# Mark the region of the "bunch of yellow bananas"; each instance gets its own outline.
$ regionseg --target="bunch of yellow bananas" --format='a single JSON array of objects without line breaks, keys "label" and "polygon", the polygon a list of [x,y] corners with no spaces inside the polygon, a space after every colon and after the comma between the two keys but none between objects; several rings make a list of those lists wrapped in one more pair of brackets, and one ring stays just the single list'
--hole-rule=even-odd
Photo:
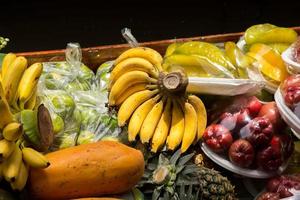
[{"label": "bunch of yellow bananas", "polygon": [[12,189],[20,191],[25,187],[27,180],[29,172],[29,167],[40,168],[44,168],[49,166],[49,162],[44,155],[31,148],[25,147],[20,147],[20,140],[18,140],[22,134],[22,127],[20,123],[12,122],[5,126],[2,132],[4,139],[0,140],[0,176],[4,176],[5,180],[9,182],[12,188]]},{"label": "bunch of yellow bananas", "polygon": [[31,148],[24,147],[20,144],[22,140],[23,131],[22,124],[17,121],[14,116],[11,107],[16,111],[25,109],[23,108],[32,109],[35,107],[37,82],[42,72],[42,64],[38,63],[34,64],[27,68],[27,61],[23,56],[17,57],[15,54],[9,53],[4,58],[2,65],[0,80],[0,128],[3,138],[0,142],[0,176],[3,176],[11,185],[12,189],[21,191],[24,188],[28,177],[29,167],[42,168],[47,167],[49,164],[45,156]]},{"label": "bunch of yellow bananas", "polygon": [[8,53],[4,58],[2,64],[2,72],[1,70],[2,83],[4,91],[4,95],[7,100],[8,104],[18,111],[25,109],[33,109],[36,103],[36,96],[37,84],[40,76],[43,70],[43,67],[41,63],[36,63],[28,67],[27,68],[28,63],[25,57],[21,56],[17,56],[12,53]]},{"label": "bunch of yellow bananas", "polygon": [[118,115],[118,125],[122,127],[128,122],[128,140],[133,142],[138,134],[142,143],[149,143],[151,139],[151,151],[156,152],[162,148],[166,143],[168,149],[175,150],[181,143],[181,151],[185,152],[194,141],[198,141],[201,138],[206,126],[206,110],[201,100],[196,95],[185,95],[186,85],[182,83],[180,77],[173,73],[168,74],[162,71],[161,64],[163,59],[159,53],[152,49],[144,47],[138,47],[127,50],[116,59],[114,67],[110,74],[109,89],[109,106],[119,106]]}]

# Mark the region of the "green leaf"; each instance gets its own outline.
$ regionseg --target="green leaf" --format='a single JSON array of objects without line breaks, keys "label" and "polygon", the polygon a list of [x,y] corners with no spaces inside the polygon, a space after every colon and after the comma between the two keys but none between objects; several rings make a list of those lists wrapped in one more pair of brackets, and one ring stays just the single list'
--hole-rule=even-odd
[{"label": "green leaf", "polygon": [[180,158],[177,166],[182,166],[186,164],[194,155],[194,153],[193,153],[186,155]]},{"label": "green leaf", "polygon": [[179,148],[172,156],[170,159],[170,163],[173,165],[175,165],[181,154],[181,150]]}]

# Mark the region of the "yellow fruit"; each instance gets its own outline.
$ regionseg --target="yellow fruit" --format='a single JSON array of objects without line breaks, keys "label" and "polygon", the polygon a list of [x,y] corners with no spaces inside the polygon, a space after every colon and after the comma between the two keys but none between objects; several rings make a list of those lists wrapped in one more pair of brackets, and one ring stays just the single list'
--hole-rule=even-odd
[{"label": "yellow fruit", "polygon": [[167,139],[167,145],[168,149],[173,150],[175,150],[180,144],[182,140],[184,132],[184,115],[180,105],[175,101],[173,101],[172,116],[172,120],[171,127],[169,135]]},{"label": "yellow fruit", "polygon": [[6,181],[10,182],[14,182],[16,179],[19,173],[20,167],[22,163],[22,153],[19,147],[15,144],[14,145],[15,150],[13,152],[5,162],[3,168],[3,175]]},{"label": "yellow fruit", "polygon": [[18,175],[19,176],[17,176],[15,181],[10,183],[13,190],[20,191],[22,191],[24,188],[27,182],[28,177],[29,173],[29,170],[27,166],[22,162],[20,168]]},{"label": "yellow fruit", "polygon": [[4,127],[2,134],[5,139],[9,141],[15,142],[22,134],[22,126],[21,124],[16,122],[11,122],[13,123],[10,123]]},{"label": "yellow fruit", "polygon": [[3,140],[0,140],[0,160],[2,161],[8,158],[15,149],[15,145],[14,142],[9,141],[5,139],[1,139]]},{"label": "yellow fruit", "polygon": [[5,92],[5,96],[7,100],[10,105],[14,104],[16,100],[16,94],[18,89],[19,83],[25,70],[27,67],[27,61],[25,57],[19,56],[21,57],[17,57],[11,64],[7,70],[6,75],[2,77],[3,81],[3,87]]},{"label": "yellow fruit", "polygon": [[189,95],[188,97],[188,101],[194,108],[197,114],[197,141],[199,141],[201,139],[207,125],[207,115],[206,111],[205,106],[199,97],[198,97],[194,95]]},{"label": "yellow fruit", "polygon": [[172,100],[168,99],[165,107],[160,119],[154,132],[154,134],[152,140],[151,151],[155,153],[160,149],[162,148],[165,143],[166,140],[170,129],[171,123],[172,112],[171,107],[171,101]]},{"label": "yellow fruit", "polygon": [[131,118],[130,119],[128,127],[128,140],[130,141],[134,141],[136,137],[140,130],[144,120],[153,107],[159,99],[160,97],[160,95],[155,96],[155,97],[148,100],[138,107],[134,112]]},{"label": "yellow fruit", "polygon": [[23,159],[28,165],[34,168],[45,168],[49,166],[50,164],[48,160],[44,155],[37,151],[31,148],[26,147],[22,149],[22,153]]},{"label": "yellow fruit", "polygon": [[162,61],[163,60],[161,55],[156,51],[150,48],[144,47],[135,47],[137,48],[132,48],[124,52],[116,59],[115,64],[116,65],[120,63],[122,61],[129,58],[136,57],[144,58],[145,59],[152,63],[158,70],[160,70],[162,69],[161,65]]},{"label": "yellow fruit", "polygon": [[140,132],[140,138],[143,144],[144,143],[148,143],[149,141],[152,137],[154,133],[156,127],[158,123],[162,113],[164,104],[164,100],[163,99],[156,103],[155,105],[148,114],[145,119],[142,125]]},{"label": "yellow fruit", "polygon": [[1,73],[2,77],[6,76],[7,69],[8,69],[12,62],[16,59],[16,55],[12,53],[9,53],[5,55],[2,62],[2,66],[1,68],[2,72]]},{"label": "yellow fruit", "polygon": [[37,84],[43,70],[43,66],[42,63],[35,63],[26,69],[20,81],[18,88],[18,102],[20,106],[21,109],[24,109],[24,105],[30,98],[36,90]]},{"label": "yellow fruit", "polygon": [[185,102],[183,106],[184,108],[185,124],[185,128],[182,143],[181,148],[181,152],[183,153],[188,149],[195,139],[197,135],[197,114],[194,108],[190,103],[186,102]]},{"label": "yellow fruit", "polygon": [[147,60],[143,58],[133,57],[134,58],[129,58],[122,61],[115,66],[112,71],[110,75],[109,88],[111,88],[111,87],[120,76],[125,73],[131,71],[142,71],[147,73],[153,77],[158,77],[158,73],[156,68],[154,67],[152,63],[151,63]]},{"label": "yellow fruit", "polygon": [[152,78],[150,78],[148,74],[144,72],[140,71],[131,71],[122,75],[113,85],[110,92],[109,97],[109,105],[115,105],[116,98],[122,93],[128,89],[133,85],[137,84],[138,83],[148,83],[155,82],[157,81]]},{"label": "yellow fruit", "polygon": [[152,90],[145,90],[138,92],[135,93],[126,99],[122,104],[118,112],[118,125],[123,127],[132,114],[141,104],[149,99],[153,96],[158,93],[158,88],[157,90],[150,91]]},{"label": "yellow fruit", "polygon": [[146,90],[146,87],[147,83],[138,83],[134,85],[133,85],[129,88],[123,92],[114,99],[116,99],[115,101],[115,105],[117,105],[117,106],[123,103],[128,97],[137,92],[144,90]]}]

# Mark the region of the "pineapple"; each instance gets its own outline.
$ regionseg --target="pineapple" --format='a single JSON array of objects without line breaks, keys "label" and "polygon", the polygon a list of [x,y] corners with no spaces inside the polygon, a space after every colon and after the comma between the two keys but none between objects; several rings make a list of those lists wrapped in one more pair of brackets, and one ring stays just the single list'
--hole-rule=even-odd
[{"label": "pineapple", "polygon": [[232,200],[236,199],[233,187],[227,178],[223,177],[220,173],[212,169],[207,168],[203,166],[194,164],[192,160],[194,153],[183,156],[180,155],[180,150],[177,150],[171,157],[164,153],[149,159],[145,171],[143,178],[138,186],[145,194],[152,194],[152,200],[196,200],[200,199],[217,200]]}]

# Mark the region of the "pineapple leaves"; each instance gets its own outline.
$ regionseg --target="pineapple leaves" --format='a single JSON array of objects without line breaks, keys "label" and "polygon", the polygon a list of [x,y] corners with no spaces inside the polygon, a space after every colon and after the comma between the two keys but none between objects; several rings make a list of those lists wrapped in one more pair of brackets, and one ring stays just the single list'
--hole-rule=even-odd
[{"label": "pineapple leaves", "polygon": [[176,163],[179,158],[181,154],[181,150],[179,148],[172,156],[170,159],[170,164],[175,165],[176,165]]},{"label": "pineapple leaves", "polygon": [[192,153],[187,155],[186,155],[179,159],[177,166],[184,166],[194,155],[194,153]]}]

